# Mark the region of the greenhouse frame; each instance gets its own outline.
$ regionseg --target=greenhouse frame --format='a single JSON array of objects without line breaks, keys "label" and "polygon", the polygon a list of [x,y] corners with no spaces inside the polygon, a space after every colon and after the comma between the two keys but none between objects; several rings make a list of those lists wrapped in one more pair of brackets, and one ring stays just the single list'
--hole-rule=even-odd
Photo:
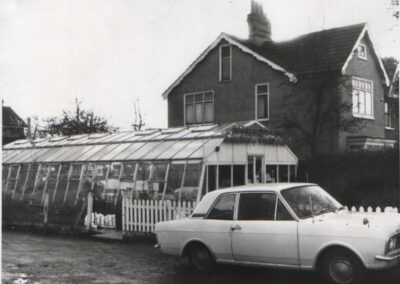
[{"label": "greenhouse frame", "polygon": [[76,229],[82,225],[87,212],[89,193],[93,200],[91,211],[106,215],[115,213],[117,229],[121,227],[121,201],[123,191],[135,199],[166,200],[190,200],[198,202],[204,194],[212,190],[249,183],[266,182],[288,182],[295,181],[297,166],[297,158],[281,140],[256,121],[224,125],[211,125],[164,129],[151,129],[135,132],[104,133],[57,137],[33,140],[20,140],[4,146],[2,154],[3,222],[7,224],[50,224],[63,226],[69,229]]}]

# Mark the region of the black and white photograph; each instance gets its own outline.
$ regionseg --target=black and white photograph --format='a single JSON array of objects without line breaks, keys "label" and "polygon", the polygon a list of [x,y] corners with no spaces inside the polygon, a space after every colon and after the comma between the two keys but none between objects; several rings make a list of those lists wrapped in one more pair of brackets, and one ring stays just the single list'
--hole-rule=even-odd
[{"label": "black and white photograph", "polygon": [[399,103],[400,43],[400,0],[1,0],[0,5],[0,90],[2,102],[1,284],[91,283],[140,284],[232,284],[400,284],[400,107]]}]

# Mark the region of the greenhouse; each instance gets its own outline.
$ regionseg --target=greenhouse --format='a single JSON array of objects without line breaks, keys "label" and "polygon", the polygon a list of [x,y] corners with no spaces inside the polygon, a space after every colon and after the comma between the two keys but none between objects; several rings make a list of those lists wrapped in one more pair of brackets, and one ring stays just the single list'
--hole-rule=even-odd
[{"label": "greenhouse", "polygon": [[20,140],[4,146],[2,153],[3,222],[7,224],[50,224],[63,226],[69,229],[75,229],[84,224],[85,216],[91,212],[116,216],[116,227],[121,228],[121,208],[123,192],[134,199],[149,200],[175,200],[180,202],[184,200],[199,201],[203,195],[210,191],[226,187],[261,182],[290,182],[295,180],[297,167],[297,159],[287,146],[282,144],[279,138],[269,132],[264,126],[255,121],[225,125],[212,125],[164,129],[152,129],[135,132],[127,132],[90,134],[33,140]]}]

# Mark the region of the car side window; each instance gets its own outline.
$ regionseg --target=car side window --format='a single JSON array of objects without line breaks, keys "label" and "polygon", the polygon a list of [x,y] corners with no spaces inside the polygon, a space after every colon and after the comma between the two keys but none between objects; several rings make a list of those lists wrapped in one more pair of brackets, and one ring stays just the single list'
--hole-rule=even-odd
[{"label": "car side window", "polygon": [[214,205],[207,217],[207,219],[229,220],[233,220],[234,212],[234,208],[236,196],[236,194],[223,194]]},{"label": "car side window", "polygon": [[274,220],[275,218],[276,195],[272,193],[241,193],[240,195],[238,216],[238,220]]},{"label": "car side window", "polygon": [[276,220],[283,221],[287,221],[294,220],[294,219],[290,213],[288,211],[281,201],[278,199],[277,207]]}]

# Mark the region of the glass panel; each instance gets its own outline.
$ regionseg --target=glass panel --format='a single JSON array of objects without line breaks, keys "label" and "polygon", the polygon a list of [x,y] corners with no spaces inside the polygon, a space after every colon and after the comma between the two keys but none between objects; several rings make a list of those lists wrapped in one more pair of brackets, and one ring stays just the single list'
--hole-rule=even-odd
[{"label": "glass panel", "polygon": [[195,102],[203,102],[204,101],[203,94],[204,93],[197,93],[199,94],[195,94]]},{"label": "glass panel", "polygon": [[208,102],[204,103],[204,122],[207,123],[213,122],[213,107],[214,103],[212,102]]},{"label": "glass panel", "polygon": [[230,57],[230,46],[222,46],[221,49],[221,57],[225,58],[226,57]]},{"label": "glass panel", "polygon": [[198,103],[195,105],[196,113],[196,123],[203,123],[203,105],[202,103]]},{"label": "glass panel", "polygon": [[17,199],[21,198],[20,197],[20,193],[22,193],[23,189],[23,187],[25,183],[27,176],[28,172],[28,168],[29,166],[25,164],[26,165],[22,165],[20,171],[15,192],[17,195],[13,197]]},{"label": "glass panel", "polygon": [[187,141],[179,141],[173,144],[169,149],[158,156],[158,159],[166,159],[164,160],[172,159],[174,156],[175,155],[184,149],[191,141],[189,140],[185,140]]},{"label": "glass panel", "polygon": [[244,185],[245,183],[245,165],[234,165],[233,168],[233,186],[237,186]]},{"label": "glass panel", "polygon": [[371,93],[369,92],[365,92],[365,100],[366,114],[368,115],[372,115],[372,110],[371,97]]},{"label": "glass panel", "polygon": [[266,118],[267,116],[267,96],[263,95],[259,95],[258,97],[257,95],[257,118]]},{"label": "glass panel", "polygon": [[15,187],[16,181],[14,180],[9,180],[7,186],[6,190],[7,194],[8,196],[8,194],[12,194],[12,193],[14,189],[14,185]]},{"label": "glass panel", "polygon": [[189,94],[185,96],[185,101],[186,103],[190,103],[194,102],[194,94],[190,94],[189,96]]},{"label": "glass panel", "polygon": [[133,179],[135,168],[135,163],[124,163],[122,169],[121,181],[122,180],[128,180],[132,181]]},{"label": "glass panel", "polygon": [[210,192],[216,189],[217,185],[216,180],[216,176],[217,166],[208,166],[208,192]]},{"label": "glass panel", "polygon": [[288,165],[279,165],[279,182],[286,182],[290,181],[288,179]]},{"label": "glass panel", "polygon": [[82,154],[73,161],[84,161],[91,160],[91,157],[101,150],[105,148],[107,146],[105,145],[96,145],[94,146],[85,146],[85,147],[83,151],[85,152]]},{"label": "glass panel", "polygon": [[19,166],[11,166],[11,167],[9,178],[12,179],[16,179],[18,172]]},{"label": "glass panel", "polygon": [[359,107],[358,103],[359,105],[358,98],[358,90],[353,90],[352,102],[353,104],[353,113],[359,113]]},{"label": "glass panel", "polygon": [[252,156],[248,156],[248,164],[247,181],[249,183],[254,183],[254,157]]},{"label": "glass panel", "polygon": [[229,57],[221,60],[221,80],[230,80],[230,59]]},{"label": "glass panel", "polygon": [[140,148],[140,151],[137,151],[135,152],[126,159],[133,160],[139,160],[143,158],[160,144],[163,143],[159,141],[157,142],[147,142],[144,146]]},{"label": "glass panel", "polygon": [[65,203],[65,204],[69,206],[73,206],[75,202],[78,189],[80,182],[79,180],[70,180],[69,183],[68,191],[67,196]]},{"label": "glass panel", "polygon": [[154,163],[153,165],[153,169],[152,180],[165,180],[165,177],[167,168],[167,164],[165,163]]},{"label": "glass panel", "polygon": [[151,160],[158,159],[158,156],[169,149],[170,147],[176,143],[176,141],[163,141],[162,143],[158,145],[144,156],[140,159],[147,160]]},{"label": "glass panel", "polygon": [[9,167],[8,165],[3,165],[2,168],[2,189],[4,192],[5,188],[8,175]]},{"label": "glass panel", "polygon": [[133,154],[135,152],[139,150],[139,152],[141,148],[145,143],[143,142],[139,142],[131,144],[130,145],[130,146],[122,152],[116,156],[115,155],[114,160],[127,160],[129,156]]},{"label": "glass panel", "polygon": [[267,84],[263,84],[261,85],[257,85],[257,94],[268,93],[269,89],[269,85]]},{"label": "glass panel", "polygon": [[110,169],[108,178],[111,179],[119,179],[119,177],[122,165],[119,163],[114,163],[110,165],[112,166],[111,167]]},{"label": "glass panel", "polygon": [[151,164],[149,163],[140,163],[139,166],[137,174],[136,180],[149,180],[151,168]]},{"label": "glass panel", "polygon": [[[174,198],[178,199],[179,194],[179,190],[181,186],[184,168],[184,164],[177,164],[171,163],[168,175],[168,180],[166,194],[166,199],[174,199]],[[175,190],[177,194],[175,194],[174,196]]]},{"label": "glass panel", "polygon": [[49,179],[57,179],[58,172],[59,168],[59,165],[50,165]]},{"label": "glass panel", "polygon": [[278,202],[277,213],[276,220],[283,221],[295,220],[293,218],[285,207],[279,199]]},{"label": "glass panel", "polygon": [[70,169],[70,165],[61,165],[61,170],[59,178],[59,182],[57,188],[54,192],[53,197],[52,197],[56,206],[58,206],[62,204],[64,199],[66,187],[67,187],[69,170]]},{"label": "glass panel", "polygon": [[130,148],[130,144],[126,143],[122,144],[121,144],[111,150],[103,156],[101,160],[113,160],[114,156],[115,157],[122,152],[124,152],[129,146]]},{"label": "glass panel", "polygon": [[290,165],[290,182],[295,182],[297,180],[296,177],[296,166],[294,165]]},{"label": "glass panel", "polygon": [[180,151],[174,156],[174,159],[184,159],[189,158],[191,154],[201,147],[204,143],[204,141],[200,140],[193,140],[193,141]]},{"label": "glass panel", "polygon": [[[55,180],[49,180],[47,184],[46,191],[49,195],[49,199],[53,197],[56,184],[57,181]],[[49,201],[51,201],[50,199]]]},{"label": "glass panel", "polygon": [[235,203],[236,194],[226,194],[221,196],[209,214],[207,218],[208,219],[230,220],[233,220],[234,207]]},{"label": "glass panel", "polygon": [[76,165],[72,165],[72,173],[70,177],[71,181],[73,178],[74,180],[78,179],[79,181],[80,177],[80,176],[82,168],[82,164],[74,164]]},{"label": "glass panel", "polygon": [[266,182],[268,183],[273,182],[271,183],[277,182],[277,166],[275,165],[267,165],[266,168]]},{"label": "glass panel", "polygon": [[219,188],[226,188],[231,186],[231,166],[229,165],[220,165],[219,168]]},{"label": "glass panel", "polygon": [[213,92],[206,92],[204,95],[204,99],[205,101],[209,100],[213,100]]},{"label": "glass panel", "polygon": [[110,164],[97,164],[96,167],[96,172],[95,179],[100,179],[105,180],[107,176],[108,170],[110,166]]},{"label": "glass panel", "polygon": [[104,156],[108,153],[112,151],[117,147],[120,145],[118,144],[114,144],[112,145],[107,145],[103,148],[92,155],[89,159],[92,161],[105,161]]},{"label": "glass panel", "polygon": [[360,114],[365,114],[365,92],[363,91],[359,91],[359,108]]},{"label": "glass panel", "polygon": [[194,124],[195,122],[195,109],[194,104],[190,104],[186,105],[186,111],[185,109],[186,115],[186,124]]},{"label": "glass panel", "polygon": [[276,198],[275,194],[267,193],[247,193],[245,194],[240,194],[239,208],[238,213],[238,220],[275,220],[275,212]]}]

